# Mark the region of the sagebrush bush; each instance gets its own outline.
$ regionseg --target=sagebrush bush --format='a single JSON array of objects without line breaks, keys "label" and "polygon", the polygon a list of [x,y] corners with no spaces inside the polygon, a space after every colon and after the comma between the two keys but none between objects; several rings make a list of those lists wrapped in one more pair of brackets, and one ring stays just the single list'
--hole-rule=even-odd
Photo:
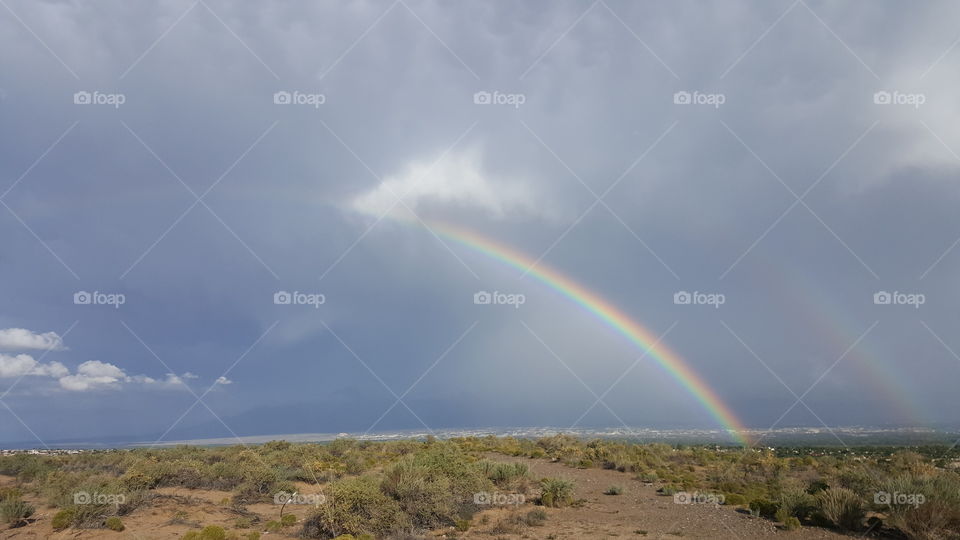
[{"label": "sagebrush bush", "polygon": [[525,523],[530,526],[542,526],[548,518],[547,513],[545,510],[538,508],[531,510],[525,515],[524,520]]},{"label": "sagebrush bush", "polygon": [[317,513],[306,520],[301,535],[308,538],[329,538],[347,534],[357,535],[369,534],[379,538],[410,527],[410,519],[402,510],[398,502],[384,493],[380,488],[381,482],[370,476],[362,476],[342,479],[331,484],[327,490],[327,500]]},{"label": "sagebrush bush", "polygon": [[541,492],[540,501],[543,506],[552,507],[558,507],[567,506],[573,503],[574,483],[569,480],[561,478],[544,478],[541,482]]},{"label": "sagebrush bush", "polygon": [[105,522],[105,528],[118,532],[123,531],[125,527],[120,518],[116,517],[109,517]]},{"label": "sagebrush bush", "polygon": [[838,528],[851,531],[860,530],[864,516],[863,501],[859,495],[850,489],[841,487],[833,487],[820,492],[816,495],[817,511],[827,520]]},{"label": "sagebrush bush", "polygon": [[877,509],[887,515],[887,522],[901,531],[909,537],[924,540],[933,540],[952,537],[960,527],[960,478],[954,473],[944,473],[931,476],[926,474],[918,476],[908,473],[904,473],[881,484],[880,491],[890,494],[905,494],[911,497],[911,501],[915,503],[893,501],[889,504],[878,505]]},{"label": "sagebrush bush", "polygon": [[409,516],[414,526],[425,528],[430,528],[453,523],[459,516],[459,506],[453,499],[451,491],[452,487],[450,479],[438,472],[431,472],[427,466],[416,463],[414,457],[410,456],[402,459],[386,471],[381,484],[382,491],[397,502],[403,512]]},{"label": "sagebrush bush", "polygon": [[72,526],[75,516],[75,510],[71,508],[63,509],[57,512],[53,517],[51,521],[52,528],[57,531],[63,530]]},{"label": "sagebrush bush", "polygon": [[27,519],[31,517],[35,511],[34,507],[18,497],[9,497],[0,502],[0,518],[6,523],[11,526],[17,526],[25,523]]},{"label": "sagebrush bush", "polygon": [[781,522],[785,523],[789,517],[795,517],[802,521],[807,520],[816,509],[816,501],[814,496],[808,493],[806,489],[798,482],[790,482],[782,486],[778,498],[778,504],[779,508],[776,514],[776,519]]}]

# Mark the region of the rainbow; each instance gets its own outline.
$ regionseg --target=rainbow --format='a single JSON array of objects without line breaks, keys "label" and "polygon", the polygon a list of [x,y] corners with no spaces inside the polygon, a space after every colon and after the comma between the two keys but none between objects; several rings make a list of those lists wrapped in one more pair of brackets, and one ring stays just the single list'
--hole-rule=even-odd
[{"label": "rainbow", "polygon": [[670,375],[693,395],[714,418],[740,443],[749,446],[749,441],[746,437],[747,430],[733,412],[682,358],[658,340],[657,336],[601,297],[561,274],[525,255],[471,231],[449,224],[433,221],[424,224],[433,232],[526,273],[568,298],[588,311],[626,338],[652,358]]},{"label": "rainbow", "polygon": [[[869,321],[854,322],[854,317],[838,301],[839,295],[811,282],[808,273],[798,271],[794,266],[770,259],[766,259],[768,267],[778,268],[778,272],[764,272],[771,290],[780,296],[782,305],[793,306],[793,311],[813,329],[811,333],[830,345],[838,355],[845,351],[843,364],[852,364],[865,381],[869,381],[887,409],[891,423],[913,426],[924,425],[930,416],[925,408],[913,397],[923,395],[921,389],[910,389],[911,378],[890,362],[890,353],[881,354],[869,346],[869,336],[857,344],[858,339],[869,326]],[[762,275],[756,279],[764,279]]]}]

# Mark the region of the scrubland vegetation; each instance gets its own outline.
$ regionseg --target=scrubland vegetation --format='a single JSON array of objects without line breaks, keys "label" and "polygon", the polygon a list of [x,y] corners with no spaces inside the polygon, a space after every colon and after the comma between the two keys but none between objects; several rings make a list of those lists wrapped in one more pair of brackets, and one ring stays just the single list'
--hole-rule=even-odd
[{"label": "scrubland vegetation", "polygon": [[[230,491],[231,497],[224,501],[238,516],[233,528],[190,522],[183,516],[170,515],[170,521],[191,526],[184,539],[258,539],[263,532],[307,538],[417,538],[428,531],[444,529],[450,537],[472,529],[477,512],[491,505],[513,504],[518,510],[497,526],[505,531],[540,526],[549,518],[546,509],[578,505],[573,482],[562,477],[535,478],[524,463],[497,463],[484,457],[492,453],[559,462],[574,468],[602,468],[621,472],[623,478],[605,492],[616,497],[630,481],[656,486],[664,497],[705,497],[778,524],[783,528],[824,527],[863,535],[931,539],[960,537],[960,480],[955,453],[942,448],[837,450],[811,449],[750,449],[642,444],[604,440],[585,441],[561,435],[535,440],[504,438],[466,438],[443,441],[360,442],[344,439],[327,444],[268,443],[260,446],[188,447],[85,452],[71,455],[16,455],[0,457],[0,474],[12,478],[0,492],[0,517],[7,528],[27,527],[38,509],[25,499],[47,506],[54,530],[83,529],[125,530],[125,517],[168,496],[157,491],[164,487]],[[283,513],[283,504],[298,497],[314,504],[305,520]],[[246,505],[276,503],[278,519],[267,521],[252,516]]]}]

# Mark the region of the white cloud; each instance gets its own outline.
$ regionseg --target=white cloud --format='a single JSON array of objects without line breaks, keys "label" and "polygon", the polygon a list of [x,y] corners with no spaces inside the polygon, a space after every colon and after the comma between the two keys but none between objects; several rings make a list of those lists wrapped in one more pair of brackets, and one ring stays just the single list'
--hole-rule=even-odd
[{"label": "white cloud", "polygon": [[122,382],[131,380],[118,366],[94,360],[82,363],[77,369],[77,373],[59,378],[60,386],[66,390],[75,391],[84,391],[104,388],[117,387]]},{"label": "white cloud", "polygon": [[[93,360],[85,362],[78,366],[76,374],[59,377],[59,384],[64,389],[72,391],[87,391],[112,388],[118,388],[124,384],[141,384],[151,388],[166,389],[186,388],[182,378],[175,374],[169,372],[163,380],[158,380],[145,375],[139,375],[129,376],[120,368],[112,364]],[[188,373],[184,376],[190,375],[194,378],[197,376]]]},{"label": "white cloud", "polygon": [[21,354],[15,356],[0,354],[0,378],[10,378],[28,376],[26,375],[57,377],[66,375],[70,372],[64,365],[58,362],[52,362],[45,364],[39,362],[29,355]]},{"label": "white cloud", "polygon": [[409,212],[400,204],[393,205],[399,196],[413,211],[426,204],[431,204],[483,210],[494,218],[502,218],[514,215],[534,215],[547,218],[553,218],[550,212],[546,212],[540,198],[519,179],[494,178],[482,170],[481,153],[477,149],[451,154],[431,168],[434,162],[415,162],[410,164],[402,174],[388,176],[375,188],[351,200],[351,208],[378,217],[389,210],[391,216],[399,217]]},{"label": "white cloud", "polygon": [[27,354],[8,355],[0,353],[0,378],[18,378],[28,376],[46,377],[56,379],[62,389],[70,391],[88,391],[111,388],[118,388],[124,384],[138,384],[157,389],[169,389],[186,388],[183,378],[198,378],[188,371],[182,377],[169,372],[161,381],[145,375],[127,375],[124,370],[115,365],[95,360],[84,362],[77,367],[76,373],[71,374],[69,369],[63,364],[59,362],[42,363]]},{"label": "white cloud", "polygon": [[62,339],[56,332],[36,333],[29,330],[21,328],[9,328],[7,329],[0,329],[0,349],[7,350],[36,349],[34,350],[64,350]]},{"label": "white cloud", "polygon": [[233,383],[233,381],[228,379],[224,376],[221,376],[216,379],[215,384],[220,385],[228,385]]}]

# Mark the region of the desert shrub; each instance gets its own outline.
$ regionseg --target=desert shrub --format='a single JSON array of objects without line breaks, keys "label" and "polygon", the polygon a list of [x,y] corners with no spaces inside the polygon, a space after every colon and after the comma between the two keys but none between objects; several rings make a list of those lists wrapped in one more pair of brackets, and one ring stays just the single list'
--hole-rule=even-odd
[{"label": "desert shrub", "polygon": [[537,508],[528,512],[524,517],[524,523],[530,526],[542,526],[547,519],[547,514],[545,510]]},{"label": "desert shrub", "polygon": [[280,523],[284,527],[288,527],[297,524],[297,517],[292,514],[288,514],[281,517]]},{"label": "desert shrub", "polygon": [[796,517],[801,520],[807,520],[816,509],[816,502],[814,496],[810,494],[798,483],[792,482],[782,487],[778,497],[778,502],[779,508],[776,516],[777,520],[786,523],[787,518],[792,517]]},{"label": "desert shrub", "polygon": [[746,498],[742,495],[733,493],[731,494],[726,494],[724,500],[724,505],[737,506],[746,505]]},{"label": "desert shrub", "polygon": [[542,505],[550,507],[560,507],[572,504],[574,485],[572,481],[560,478],[546,478],[541,481],[541,492],[540,501]]},{"label": "desert shrub", "polygon": [[614,496],[622,494],[623,489],[621,486],[615,485],[611,485],[604,493],[604,494]]},{"label": "desert shrub", "polygon": [[778,504],[765,498],[756,498],[749,503],[749,507],[752,513],[756,515],[768,518],[774,518],[779,508]]},{"label": "desert shrub", "polygon": [[240,517],[235,520],[234,525],[237,528],[242,529],[246,529],[252,527],[254,522],[253,518],[247,517]]},{"label": "desert shrub", "polygon": [[105,527],[108,529],[119,532],[125,529],[124,525],[119,517],[109,517],[105,522]]},{"label": "desert shrub", "polygon": [[7,486],[9,487],[0,487],[0,501],[13,498],[20,498],[23,494],[21,489],[17,487]]},{"label": "desert shrub", "polygon": [[226,531],[221,527],[213,525],[208,525],[201,530],[199,534],[199,540],[226,540]]},{"label": "desert shrub", "polygon": [[822,491],[816,495],[816,501],[818,512],[827,520],[836,527],[847,530],[858,530],[864,517],[863,502],[857,494],[848,488],[836,487]]},{"label": "desert shrub", "polygon": [[657,481],[658,479],[657,473],[653,471],[643,471],[637,473],[636,478],[638,480],[645,483],[652,483]]},{"label": "desert shrub", "polygon": [[792,516],[787,518],[783,521],[784,527],[787,530],[796,530],[802,527],[800,521],[797,517]]},{"label": "desert shrub", "polygon": [[382,537],[410,526],[410,520],[402,510],[398,502],[381,491],[379,482],[370,475],[352,478],[345,478],[332,483],[328,490],[327,503],[320,508],[319,512],[307,519],[301,532],[302,536],[310,538],[327,538],[345,534],[361,535],[366,534]]},{"label": "desert shrub", "polygon": [[17,526],[25,523],[28,518],[32,516],[35,511],[34,507],[18,497],[9,497],[0,502],[0,518],[4,522],[11,526]]},{"label": "desert shrub", "polygon": [[272,520],[265,523],[265,528],[267,532],[279,532],[283,527],[282,523],[276,520]]},{"label": "desert shrub", "polygon": [[657,492],[662,495],[667,496],[671,496],[681,491],[682,491],[679,487],[672,484],[666,484],[658,489]]},{"label": "desert shrub", "polygon": [[261,536],[259,532],[254,531],[247,533],[245,536],[245,540],[260,540]]},{"label": "desert shrub", "polygon": [[960,529],[960,483],[956,476],[943,474],[932,477],[928,476],[917,476],[907,473],[887,480],[881,487],[881,491],[887,494],[905,494],[912,498],[908,501],[886,501],[893,504],[882,504],[879,509],[887,515],[887,522],[911,538],[930,539],[948,538]]},{"label": "desert shrub", "polygon": [[106,505],[84,504],[73,506],[74,518],[73,525],[77,528],[101,528],[105,520],[113,511],[113,507]]},{"label": "desert shrub", "polygon": [[57,512],[53,517],[51,521],[52,528],[57,531],[60,531],[70,527],[73,524],[75,516],[75,510],[69,508],[67,509],[63,509]]},{"label": "desert shrub", "polygon": [[467,519],[459,519],[455,521],[454,526],[455,530],[462,532],[468,531],[471,525],[471,521]]},{"label": "desert shrub", "polygon": [[814,495],[829,488],[830,486],[826,481],[820,479],[810,482],[807,488],[807,493]]},{"label": "desert shrub", "polygon": [[401,510],[409,516],[415,526],[429,528],[452,522],[456,519],[458,507],[451,496],[451,481],[443,475],[432,474],[428,467],[416,463],[412,455],[402,459],[387,471],[381,484],[383,492],[398,502]]},{"label": "desert shrub", "polygon": [[503,463],[481,462],[480,466],[487,478],[491,480],[495,485],[502,488],[509,486],[517,480],[526,477],[528,473],[528,469],[527,465],[520,463]]}]

